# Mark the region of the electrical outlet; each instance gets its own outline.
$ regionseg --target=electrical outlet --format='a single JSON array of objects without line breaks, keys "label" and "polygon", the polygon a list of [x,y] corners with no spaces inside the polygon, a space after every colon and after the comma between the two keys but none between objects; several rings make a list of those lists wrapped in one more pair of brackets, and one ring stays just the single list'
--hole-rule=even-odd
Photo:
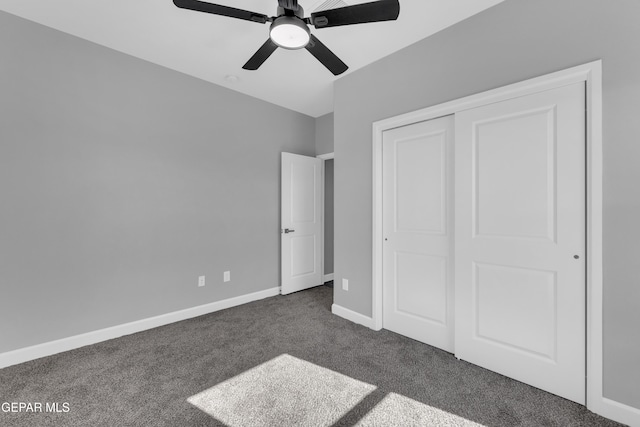
[{"label": "electrical outlet", "polygon": [[205,285],[205,276],[199,276],[198,281],[198,287],[204,287]]},{"label": "electrical outlet", "polygon": [[349,284],[348,279],[344,279],[343,277],[342,282],[342,288],[344,291],[348,291]]},{"label": "electrical outlet", "polygon": [[231,280],[230,275],[230,271],[225,271],[223,277],[224,282],[229,282]]}]

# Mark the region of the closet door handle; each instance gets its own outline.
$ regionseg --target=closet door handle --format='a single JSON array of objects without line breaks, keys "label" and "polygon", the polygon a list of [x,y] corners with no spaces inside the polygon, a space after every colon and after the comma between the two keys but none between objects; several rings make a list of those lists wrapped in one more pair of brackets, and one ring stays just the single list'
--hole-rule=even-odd
[{"label": "closet door handle", "polygon": [[282,231],[286,234],[291,233],[296,231],[294,229],[290,229],[286,228]]}]

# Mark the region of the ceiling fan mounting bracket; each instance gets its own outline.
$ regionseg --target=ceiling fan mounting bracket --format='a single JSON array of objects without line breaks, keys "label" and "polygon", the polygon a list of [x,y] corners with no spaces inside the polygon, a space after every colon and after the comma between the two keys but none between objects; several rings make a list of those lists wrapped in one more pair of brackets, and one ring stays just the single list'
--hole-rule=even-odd
[{"label": "ceiling fan mounting bracket", "polygon": [[279,6],[285,9],[293,10],[297,10],[300,7],[297,0],[278,0],[278,2]]},{"label": "ceiling fan mounting bracket", "polygon": [[272,18],[272,20],[274,20],[281,16],[294,16],[303,20],[304,20],[304,10],[302,6],[297,6],[297,8],[296,9],[292,9],[284,8],[278,5],[277,10],[277,17]]}]

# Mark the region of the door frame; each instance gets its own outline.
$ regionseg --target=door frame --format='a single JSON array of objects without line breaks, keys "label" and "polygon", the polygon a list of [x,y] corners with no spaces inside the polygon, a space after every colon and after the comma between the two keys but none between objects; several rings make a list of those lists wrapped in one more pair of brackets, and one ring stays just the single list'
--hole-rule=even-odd
[{"label": "door frame", "polygon": [[325,174],[325,162],[328,160],[334,160],[336,155],[332,152],[315,156],[317,158],[322,160],[321,173],[321,202],[322,216],[321,247],[321,258],[322,280],[323,284],[330,281],[334,280],[334,273],[326,274],[324,269],[325,267],[325,250],[324,252],[325,244],[325,223],[326,219],[325,212]]},{"label": "door frame", "polygon": [[382,151],[383,131],[452,114],[468,109],[582,82],[586,84],[586,246],[587,253],[586,266],[586,362],[587,369],[586,392],[587,409],[611,418],[619,414],[619,410],[611,405],[611,401],[603,396],[603,260],[602,252],[603,194],[602,110],[602,60],[592,62],[448,102],[375,122],[373,124],[373,191],[372,276],[373,280],[372,311],[373,330],[382,329],[382,292],[383,240],[382,215],[383,210],[382,189]]}]

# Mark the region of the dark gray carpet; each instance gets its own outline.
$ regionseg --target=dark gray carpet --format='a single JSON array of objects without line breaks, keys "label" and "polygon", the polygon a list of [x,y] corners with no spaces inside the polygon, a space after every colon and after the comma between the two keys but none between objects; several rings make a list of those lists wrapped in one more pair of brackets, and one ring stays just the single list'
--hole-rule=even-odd
[{"label": "dark gray carpet", "polygon": [[[321,413],[305,417],[294,416],[295,410],[305,411],[301,398],[309,393],[271,389],[267,385],[274,374],[281,383],[303,376],[298,390],[310,390],[316,372],[327,379],[323,386],[318,381],[318,402],[327,407],[327,398],[341,403],[349,395],[350,403],[330,419],[332,425],[400,425],[571,426],[615,426],[619,425],[593,414],[582,406],[456,359],[450,354],[387,331],[375,332],[330,314],[333,290],[324,286],[291,295],[275,297],[0,370],[0,402],[68,402],[70,411],[57,413],[0,413],[0,426],[218,426],[226,424],[206,412],[206,405],[219,406],[212,411],[226,411],[231,424],[241,422],[248,427],[265,422],[268,411],[277,426],[311,423],[323,424]],[[266,391],[245,399],[241,389],[252,382]],[[234,397],[234,411],[219,402]],[[294,412],[273,412],[280,405]],[[292,364],[283,363],[289,356],[300,361]],[[216,393],[207,403],[202,393]],[[286,371],[289,364],[302,371]],[[255,405],[262,405],[263,411],[255,411]],[[356,400],[353,393],[362,393]]]}]

